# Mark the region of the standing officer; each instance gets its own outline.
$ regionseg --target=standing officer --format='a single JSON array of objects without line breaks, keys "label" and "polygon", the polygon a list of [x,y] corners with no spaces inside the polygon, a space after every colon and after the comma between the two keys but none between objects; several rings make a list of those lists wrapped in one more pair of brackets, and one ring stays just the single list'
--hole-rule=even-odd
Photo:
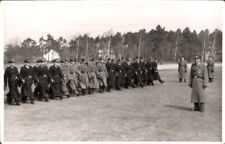
[{"label": "standing officer", "polygon": [[34,70],[35,76],[35,80],[37,84],[35,93],[38,97],[39,100],[42,101],[44,97],[45,102],[48,102],[49,100],[48,96],[49,86],[49,72],[48,67],[44,64],[45,60],[41,59],[42,60],[37,60],[37,63],[41,63],[40,64],[39,66],[35,67],[35,72]]},{"label": "standing officer", "polygon": [[14,104],[15,101],[16,105],[20,105],[20,95],[18,89],[20,81],[20,77],[18,69],[15,67],[14,63],[15,63],[14,59],[12,59],[7,62],[11,65],[7,67],[5,71],[4,78],[4,89],[8,88],[7,87],[7,83],[9,88],[9,93],[7,95],[7,102],[10,104]]},{"label": "standing officer", "polygon": [[198,111],[203,112],[205,111],[205,89],[207,86],[207,72],[205,64],[200,61],[200,57],[199,56],[195,56],[195,60],[191,67],[190,74],[189,86],[192,88],[191,101],[193,104],[194,102],[194,111]]},{"label": "standing officer", "polygon": [[181,83],[184,78],[184,82],[186,82],[186,78],[187,68],[187,64],[185,60],[184,61],[184,57],[181,57],[181,58],[178,64],[179,79],[179,80]]},{"label": "standing officer", "polygon": [[24,61],[25,65],[21,67],[20,72],[20,76],[23,83],[22,85],[21,94],[22,97],[21,98],[22,102],[25,103],[27,102],[27,98],[29,98],[29,99],[32,105],[33,103],[34,105],[34,99],[32,89],[32,84],[34,83],[34,79],[35,80],[32,66],[30,66],[30,60],[28,59]]},{"label": "standing officer", "polygon": [[207,64],[208,76],[209,82],[213,82],[214,77],[214,73],[215,63],[212,57],[210,55],[209,60]]}]

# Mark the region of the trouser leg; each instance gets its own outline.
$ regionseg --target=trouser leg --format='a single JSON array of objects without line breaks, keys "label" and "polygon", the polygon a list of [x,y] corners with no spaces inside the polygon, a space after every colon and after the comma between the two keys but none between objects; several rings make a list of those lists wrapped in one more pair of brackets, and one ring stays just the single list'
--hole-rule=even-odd
[{"label": "trouser leg", "polygon": [[200,103],[200,112],[205,112],[205,103]]}]

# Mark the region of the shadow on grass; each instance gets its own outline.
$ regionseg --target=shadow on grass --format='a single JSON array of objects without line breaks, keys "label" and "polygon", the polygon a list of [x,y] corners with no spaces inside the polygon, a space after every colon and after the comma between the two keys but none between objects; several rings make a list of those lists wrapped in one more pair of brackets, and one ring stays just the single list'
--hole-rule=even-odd
[{"label": "shadow on grass", "polygon": [[188,111],[192,111],[192,108],[188,107],[181,106],[169,105],[164,105],[167,107],[176,109],[181,110]]}]

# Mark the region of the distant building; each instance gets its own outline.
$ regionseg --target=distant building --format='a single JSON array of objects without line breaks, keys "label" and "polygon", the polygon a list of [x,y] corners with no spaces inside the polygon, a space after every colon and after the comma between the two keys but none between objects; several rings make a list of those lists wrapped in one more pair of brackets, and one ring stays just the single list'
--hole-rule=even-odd
[{"label": "distant building", "polygon": [[99,50],[98,53],[98,57],[101,58],[105,59],[110,58],[111,59],[115,59],[115,55],[114,51],[111,50],[109,54],[107,50]]},{"label": "distant building", "polygon": [[60,59],[60,57],[59,53],[54,50],[51,49],[51,50],[46,53],[43,54],[43,58],[48,61],[51,61],[55,59]]}]

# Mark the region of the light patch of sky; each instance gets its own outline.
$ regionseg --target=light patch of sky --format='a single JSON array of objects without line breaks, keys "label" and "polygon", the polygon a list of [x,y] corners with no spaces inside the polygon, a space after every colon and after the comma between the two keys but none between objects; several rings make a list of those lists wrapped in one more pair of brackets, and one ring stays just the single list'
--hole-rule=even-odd
[{"label": "light patch of sky", "polygon": [[38,40],[41,36],[45,36],[50,33],[52,35],[56,38],[62,36],[69,39],[79,34],[87,33],[91,36],[95,37],[102,34],[112,28],[114,33],[119,32],[125,33],[130,31],[134,32],[144,28],[148,31],[155,28],[159,24],[169,30],[175,30],[179,28],[183,29],[187,27],[198,32],[207,28],[211,31],[217,28],[222,29],[222,16],[223,2],[201,1],[196,2],[192,1],[158,1],[160,2],[152,1],[137,1],[133,0],[133,1],[69,1],[61,2],[63,1],[37,1],[3,2],[4,28],[4,43],[16,39],[22,40],[28,37]]}]

